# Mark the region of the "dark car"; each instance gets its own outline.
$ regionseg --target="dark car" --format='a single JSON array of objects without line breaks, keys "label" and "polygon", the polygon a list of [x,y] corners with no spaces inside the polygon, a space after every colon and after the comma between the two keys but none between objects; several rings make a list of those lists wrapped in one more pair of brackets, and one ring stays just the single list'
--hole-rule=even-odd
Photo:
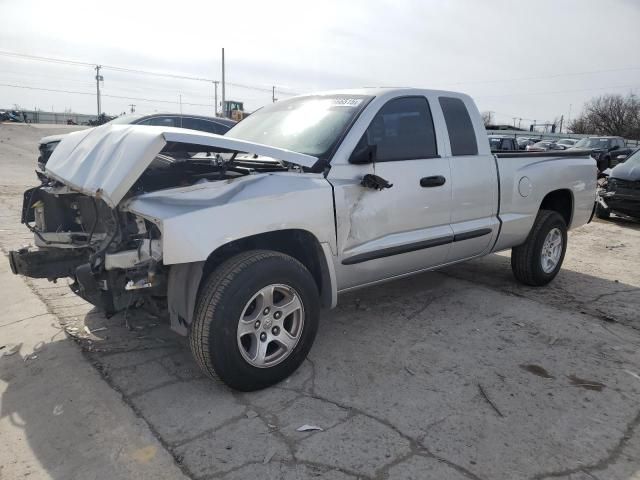
[{"label": "dark car", "polygon": [[[237,123],[235,121],[223,118],[194,115],[166,114],[156,114],[146,115],[131,114],[118,117],[106,123],[109,124],[127,124],[175,127],[203,131],[223,135]],[[43,170],[51,154],[66,134],[43,137],[40,141],[39,148],[40,154],[38,158],[38,165]]]},{"label": "dark car", "polygon": [[613,168],[599,190],[596,208],[596,214],[599,218],[608,219],[611,212],[618,213],[640,219],[640,148],[634,152],[622,163]]},{"label": "dark car", "polygon": [[586,149],[591,150],[591,155],[596,161],[600,173],[608,168],[614,167],[628,156],[634,149],[626,147],[625,141],[622,137],[608,136],[602,137],[587,137],[580,140],[570,149]]},{"label": "dark car", "polygon": [[519,150],[518,144],[515,138],[511,136],[501,135],[492,135],[488,137],[491,151],[493,152],[502,151],[514,151]]},{"label": "dark car", "polygon": [[540,141],[541,140],[540,138],[526,137],[518,137],[517,140],[519,150],[525,150],[527,146],[532,145]]}]

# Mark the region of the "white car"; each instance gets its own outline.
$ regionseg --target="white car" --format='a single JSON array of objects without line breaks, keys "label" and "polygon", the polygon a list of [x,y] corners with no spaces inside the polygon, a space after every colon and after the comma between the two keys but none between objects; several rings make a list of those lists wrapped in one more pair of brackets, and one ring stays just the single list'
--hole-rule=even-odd
[{"label": "white car", "polygon": [[578,141],[578,139],[564,138],[566,139],[561,139],[556,142],[557,145],[561,145],[562,146],[566,149],[567,148],[573,147]]},{"label": "white car", "polygon": [[315,339],[321,307],[334,308],[341,293],[512,248],[511,265],[517,280],[538,287],[551,281],[559,271],[567,248],[567,230],[588,223],[594,208],[597,166],[587,152],[506,153],[492,156],[480,114],[470,96],[452,92],[416,89],[359,89],[302,96],[270,104],[239,123],[224,136],[176,128],[107,125],[66,135],[49,159],[41,185],[25,192],[22,221],[34,232],[36,247],[10,252],[13,273],[42,278],[72,277],[72,291],[111,314],[135,303],[167,300],[172,329],[189,337],[195,359],[206,373],[241,391],[263,388],[286,378],[301,364]]}]

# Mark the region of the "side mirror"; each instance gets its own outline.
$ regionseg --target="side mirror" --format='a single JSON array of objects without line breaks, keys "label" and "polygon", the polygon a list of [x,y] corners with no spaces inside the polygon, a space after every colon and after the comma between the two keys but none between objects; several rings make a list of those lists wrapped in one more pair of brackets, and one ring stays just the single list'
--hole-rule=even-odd
[{"label": "side mirror", "polygon": [[376,152],[376,145],[369,145],[366,140],[366,136],[363,136],[352,153],[349,159],[349,163],[356,164],[367,164],[375,162]]}]

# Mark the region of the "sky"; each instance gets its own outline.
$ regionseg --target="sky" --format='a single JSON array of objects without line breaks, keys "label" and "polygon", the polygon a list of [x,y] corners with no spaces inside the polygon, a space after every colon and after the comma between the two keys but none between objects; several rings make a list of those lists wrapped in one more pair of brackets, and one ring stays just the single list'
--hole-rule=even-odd
[{"label": "sky", "polygon": [[92,66],[45,62],[5,55],[15,53],[103,65],[102,110],[111,115],[130,110],[132,103],[138,113],[177,112],[213,114],[213,83],[120,71],[113,67],[214,80],[221,79],[221,47],[225,47],[227,99],[243,101],[249,112],[271,101],[271,87],[275,85],[277,99],[321,90],[367,86],[409,86],[462,91],[473,96],[481,110],[491,112],[498,123],[529,123],[575,118],[589,98],[609,93],[638,93],[640,89],[640,0],[468,0],[230,1],[78,1],[0,0],[0,106],[96,114],[96,85]]}]

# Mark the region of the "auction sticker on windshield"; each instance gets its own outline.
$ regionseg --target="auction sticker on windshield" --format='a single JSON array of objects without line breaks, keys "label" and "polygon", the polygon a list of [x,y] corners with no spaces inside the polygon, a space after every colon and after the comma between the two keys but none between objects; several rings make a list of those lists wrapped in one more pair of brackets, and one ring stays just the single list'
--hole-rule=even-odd
[{"label": "auction sticker on windshield", "polygon": [[341,106],[354,107],[358,106],[362,103],[362,99],[356,98],[333,98],[332,101],[333,106]]}]

